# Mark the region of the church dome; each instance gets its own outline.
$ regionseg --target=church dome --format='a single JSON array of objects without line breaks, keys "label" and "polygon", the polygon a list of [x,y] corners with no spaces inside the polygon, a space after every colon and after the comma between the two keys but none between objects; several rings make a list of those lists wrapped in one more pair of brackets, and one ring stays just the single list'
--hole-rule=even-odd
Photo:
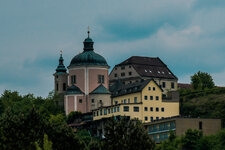
[{"label": "church dome", "polygon": [[83,44],[84,44],[83,52],[75,56],[71,61],[69,67],[75,66],[88,65],[95,65],[104,66],[108,66],[108,65],[104,57],[94,52],[94,48],[93,47],[94,43],[92,39],[89,36],[89,30],[88,33],[88,37],[84,40]]}]

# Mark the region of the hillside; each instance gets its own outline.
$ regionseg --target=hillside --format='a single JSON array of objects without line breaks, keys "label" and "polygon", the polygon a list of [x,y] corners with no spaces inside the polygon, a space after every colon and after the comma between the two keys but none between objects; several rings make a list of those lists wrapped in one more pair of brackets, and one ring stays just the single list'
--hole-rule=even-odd
[{"label": "hillside", "polygon": [[221,118],[223,123],[223,127],[225,127],[225,88],[216,88],[212,89],[209,89],[201,91],[187,90],[180,90],[180,96],[181,104],[180,111],[182,116],[192,117],[211,118]]}]

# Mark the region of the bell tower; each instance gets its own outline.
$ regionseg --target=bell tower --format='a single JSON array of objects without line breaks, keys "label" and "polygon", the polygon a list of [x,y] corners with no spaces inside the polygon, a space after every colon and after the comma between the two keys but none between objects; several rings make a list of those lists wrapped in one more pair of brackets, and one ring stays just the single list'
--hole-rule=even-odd
[{"label": "bell tower", "polygon": [[64,60],[62,56],[62,49],[60,52],[59,64],[57,68],[56,67],[56,72],[52,75],[54,75],[54,85],[55,83],[54,89],[55,93],[59,95],[61,97],[62,95],[62,99],[65,93],[66,93],[68,82],[68,75],[67,70],[64,65],[63,62]]}]

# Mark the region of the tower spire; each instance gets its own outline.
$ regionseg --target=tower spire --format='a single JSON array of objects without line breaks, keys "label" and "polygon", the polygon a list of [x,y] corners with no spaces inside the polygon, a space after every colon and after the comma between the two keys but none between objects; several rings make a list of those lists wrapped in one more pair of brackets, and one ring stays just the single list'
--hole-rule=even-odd
[{"label": "tower spire", "polygon": [[90,30],[90,27],[88,25],[88,32],[87,30],[88,36],[89,39]]},{"label": "tower spire", "polygon": [[62,50],[60,50],[60,53],[59,64],[56,70],[56,72],[66,72],[66,69],[63,63],[64,60],[62,56]]}]

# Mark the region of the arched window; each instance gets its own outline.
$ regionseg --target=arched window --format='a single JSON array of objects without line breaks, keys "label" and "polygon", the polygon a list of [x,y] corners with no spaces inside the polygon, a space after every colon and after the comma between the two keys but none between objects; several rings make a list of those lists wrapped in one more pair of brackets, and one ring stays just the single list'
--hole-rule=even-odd
[{"label": "arched window", "polygon": [[63,83],[63,91],[66,91],[66,83]]}]

